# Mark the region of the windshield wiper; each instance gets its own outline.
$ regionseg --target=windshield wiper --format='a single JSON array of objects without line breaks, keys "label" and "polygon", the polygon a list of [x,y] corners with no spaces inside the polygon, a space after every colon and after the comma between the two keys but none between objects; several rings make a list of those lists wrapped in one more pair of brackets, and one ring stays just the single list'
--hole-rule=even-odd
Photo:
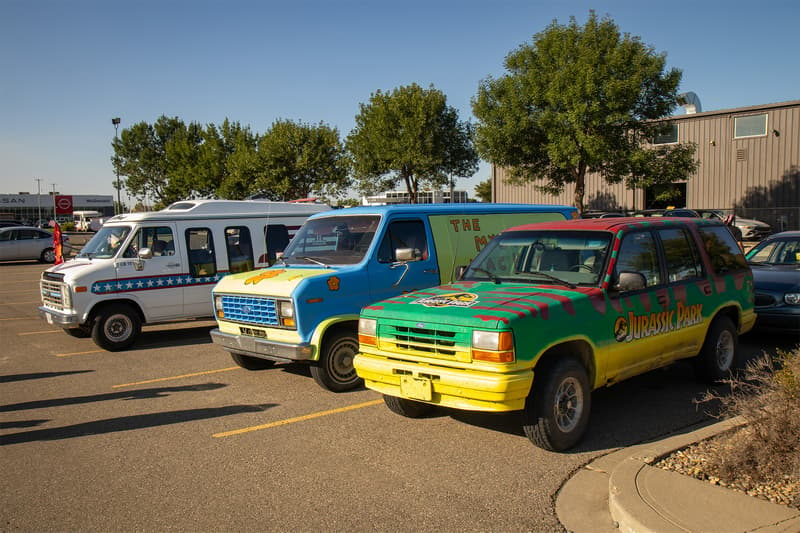
[{"label": "windshield wiper", "polygon": [[472,267],[471,269],[472,271],[485,273],[495,284],[500,284],[500,280],[496,275],[489,271],[485,269],[477,267]]},{"label": "windshield wiper", "polygon": [[322,267],[329,268],[327,264],[317,259],[307,256],[300,256],[300,259],[322,266]]},{"label": "windshield wiper", "polygon": [[557,284],[564,285],[572,289],[578,287],[572,283],[552,275],[539,271],[533,271],[529,272],[517,272],[524,275],[536,276],[540,276],[552,281],[556,282]]}]

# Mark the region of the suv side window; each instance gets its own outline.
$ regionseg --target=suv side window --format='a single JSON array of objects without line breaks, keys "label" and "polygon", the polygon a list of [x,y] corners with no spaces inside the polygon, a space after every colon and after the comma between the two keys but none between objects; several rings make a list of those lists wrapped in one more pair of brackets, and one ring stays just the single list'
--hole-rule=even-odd
[{"label": "suv side window", "polygon": [[381,243],[378,254],[378,260],[382,263],[390,263],[396,261],[395,251],[399,248],[411,248],[415,250],[415,258],[425,260],[428,256],[428,250],[424,224],[419,220],[393,221],[389,226],[385,236]]},{"label": "suv side window", "polygon": [[744,270],[748,268],[746,260],[742,252],[733,236],[726,226],[707,226],[698,228],[699,232],[710,258],[713,272],[716,274],[724,274],[735,271]]},{"label": "suv side window", "polygon": [[190,272],[193,277],[207,277],[216,275],[216,264],[213,239],[211,232],[208,228],[191,228],[186,230],[185,234],[189,258],[189,262]]},{"label": "suv side window", "polygon": [[638,272],[644,275],[647,281],[646,286],[650,287],[662,284],[661,273],[655,239],[649,231],[632,232],[624,236],[621,244],[615,268],[617,276],[621,271]]},{"label": "suv side window", "polygon": [[666,261],[667,274],[669,282],[674,282],[702,277],[703,272],[702,265],[697,248],[687,230],[680,228],[671,228],[659,231],[659,236],[661,240]]}]

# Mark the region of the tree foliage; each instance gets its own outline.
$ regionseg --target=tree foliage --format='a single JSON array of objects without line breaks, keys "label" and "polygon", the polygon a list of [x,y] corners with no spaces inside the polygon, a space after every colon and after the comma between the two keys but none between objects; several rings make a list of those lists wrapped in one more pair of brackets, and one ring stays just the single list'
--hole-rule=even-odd
[{"label": "tree foliage", "polygon": [[322,124],[316,126],[284,120],[280,120],[273,123],[270,129],[260,138],[258,146],[258,170],[254,190],[272,199],[290,199],[305,198],[313,194],[324,198],[340,196],[350,184],[349,169],[349,160],[339,136],[338,130]]},{"label": "tree foliage", "polygon": [[492,202],[492,185],[491,178],[490,178],[477,184],[474,189],[475,195],[479,198],[481,202]]},{"label": "tree foliage", "polygon": [[369,194],[394,189],[402,182],[414,204],[420,189],[427,186],[438,188],[448,183],[450,175],[467,176],[474,173],[478,166],[478,156],[472,142],[472,128],[469,123],[459,121],[457,110],[447,105],[445,94],[431,87],[427,90],[413,84],[386,93],[379,91],[373,93],[367,104],[361,104],[355,127],[347,138],[346,145],[353,158],[354,176],[362,193]]},{"label": "tree foliage", "polygon": [[482,157],[509,170],[512,183],[535,182],[539,188],[558,195],[568,183],[575,186],[574,204],[582,212],[586,173],[597,171],[607,183],[625,182],[630,188],[669,183],[690,177],[697,169],[694,144],[651,147],[649,141],[670,128],[668,121],[658,120],[667,116],[677,104],[677,90],[681,77],[679,69],[665,70],[666,58],[627,33],[622,35],[614,22],[608,18],[600,19],[591,11],[585,26],[579,26],[573,17],[566,26],[553,22],[542,32],[535,35],[532,43],[522,45],[508,55],[505,61],[506,75],[496,79],[489,77],[480,83],[478,94],[472,101],[473,111],[479,122],[476,127],[476,146]]},{"label": "tree foliage", "polygon": [[114,140],[112,163],[122,177],[124,186],[130,194],[141,200],[151,198],[158,208],[183,199],[198,198],[242,199],[254,195],[277,200],[303,198],[313,193],[325,197],[342,195],[349,184],[348,162],[338,131],[322,124],[315,126],[278,120],[263,136],[252,133],[249,128],[226,119],[220,126],[209,124],[204,127],[196,123],[185,124],[181,119],[162,116],[153,124],[141,122],[123,130],[119,138]]}]

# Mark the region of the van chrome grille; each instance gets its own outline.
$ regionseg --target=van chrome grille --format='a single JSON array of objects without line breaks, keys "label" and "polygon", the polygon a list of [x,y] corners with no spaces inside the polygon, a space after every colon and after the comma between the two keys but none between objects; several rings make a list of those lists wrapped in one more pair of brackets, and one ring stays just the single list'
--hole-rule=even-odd
[{"label": "van chrome grille", "polygon": [[233,295],[222,295],[222,306],[224,314],[226,320],[243,323],[270,326],[278,325],[277,306],[276,300],[272,298]]},{"label": "van chrome grille", "polygon": [[471,360],[470,351],[470,331],[466,329],[450,326],[446,328],[397,323],[393,321],[387,324],[381,324],[379,334],[381,348],[391,352],[410,354],[425,357],[467,362]]},{"label": "van chrome grille", "polygon": [[42,303],[46,307],[62,311],[64,310],[64,291],[67,286],[63,283],[42,279],[40,282],[40,288]]}]

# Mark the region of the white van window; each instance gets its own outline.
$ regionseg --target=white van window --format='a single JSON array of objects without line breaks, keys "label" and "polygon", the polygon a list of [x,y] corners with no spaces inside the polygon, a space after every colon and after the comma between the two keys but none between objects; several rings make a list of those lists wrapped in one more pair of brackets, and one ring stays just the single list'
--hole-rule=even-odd
[{"label": "white van window", "polygon": [[225,233],[226,247],[230,272],[233,273],[249,271],[254,267],[252,246],[250,233],[248,228],[243,226],[229,227],[225,229]]},{"label": "white van window", "polygon": [[277,254],[284,251],[290,240],[287,226],[280,224],[270,224],[265,229],[265,239],[267,254],[267,258],[260,258],[260,262],[268,262],[270,265],[276,261]]},{"label": "white van window", "polygon": [[185,234],[189,260],[189,268],[190,272],[193,277],[207,277],[216,275],[217,270],[214,249],[213,237],[210,229],[206,228],[191,228],[186,230]]},{"label": "white van window", "polygon": [[145,227],[137,231],[130,243],[124,255],[126,257],[136,257],[140,249],[147,248],[151,250],[153,257],[168,256],[175,254],[175,245],[172,230],[168,227]]}]

